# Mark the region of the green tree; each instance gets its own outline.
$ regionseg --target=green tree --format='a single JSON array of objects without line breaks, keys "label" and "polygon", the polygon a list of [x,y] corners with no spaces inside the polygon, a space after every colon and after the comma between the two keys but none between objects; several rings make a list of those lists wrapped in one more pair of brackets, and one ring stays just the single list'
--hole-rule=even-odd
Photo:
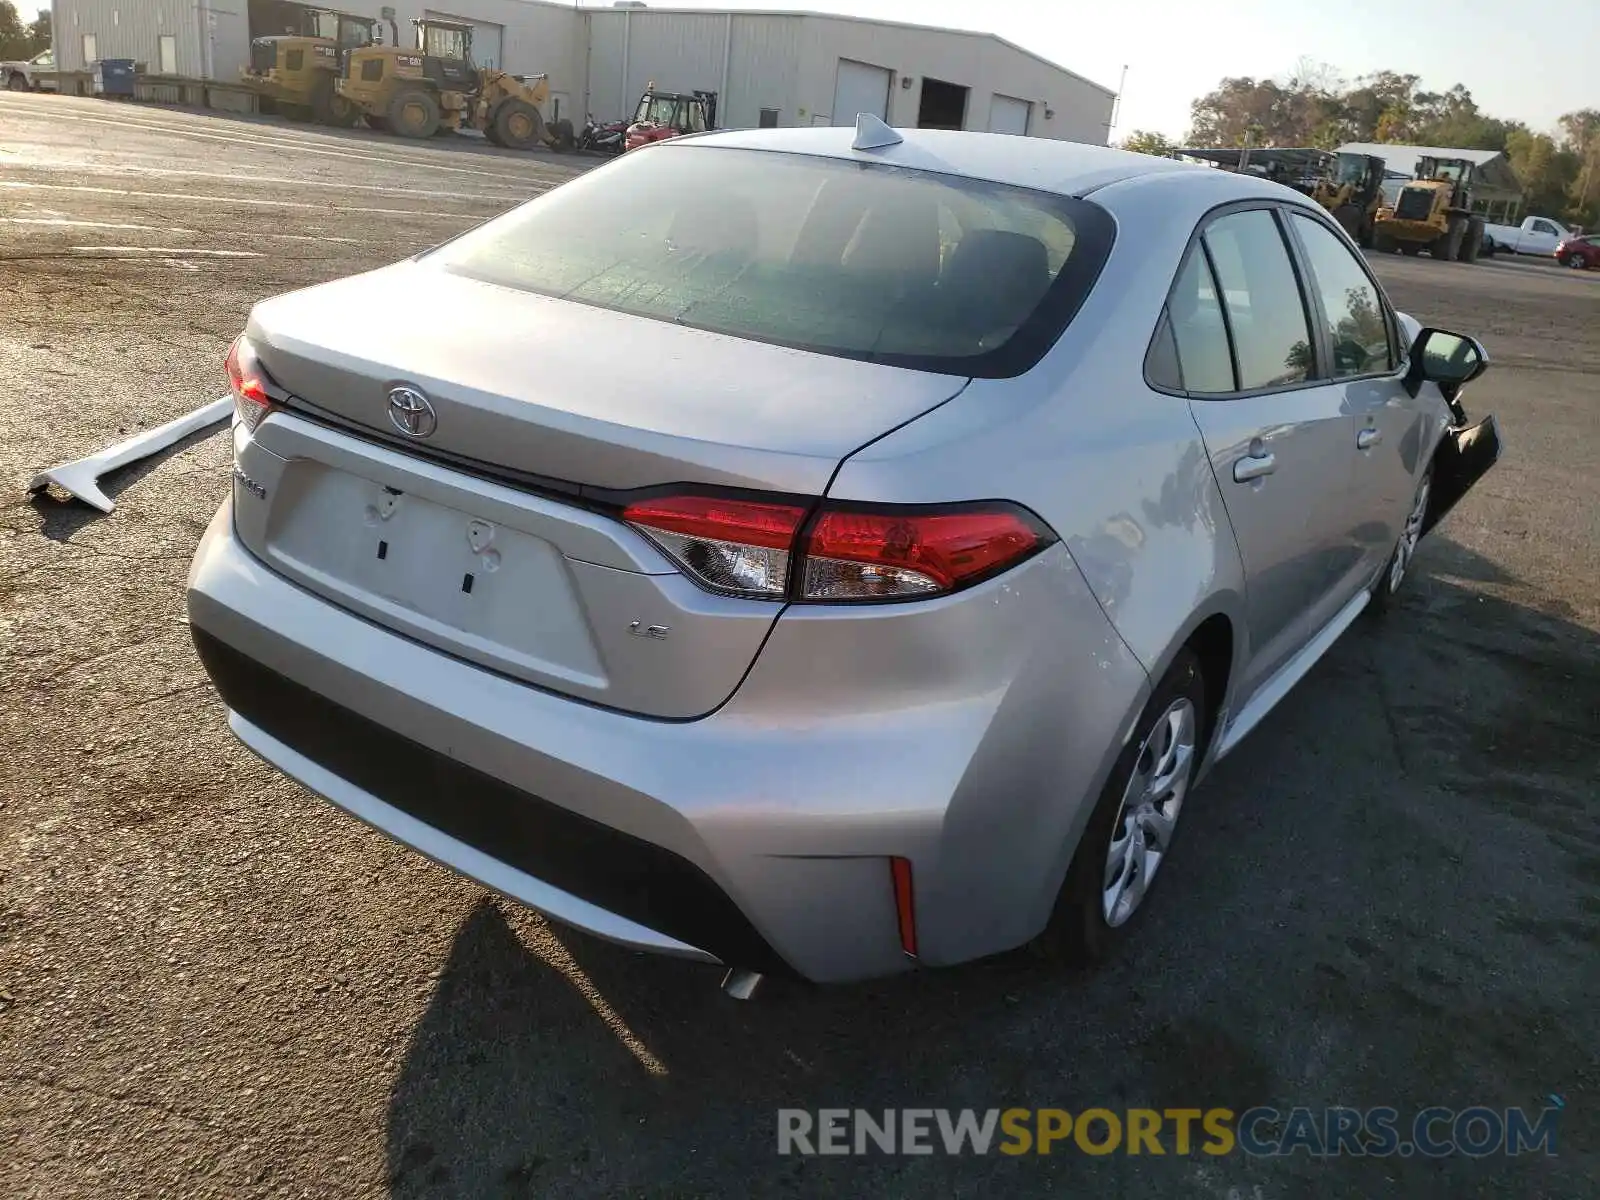
[{"label": "green tree", "polygon": [[1562,211],[1568,202],[1567,192],[1574,173],[1574,156],[1557,145],[1552,137],[1523,129],[1513,130],[1506,140],[1506,155],[1513,171],[1522,186],[1528,211],[1553,215]]},{"label": "green tree", "polygon": [[1381,71],[1356,79],[1343,96],[1345,114],[1351,133],[1351,140],[1368,142],[1401,140],[1409,124],[1411,100],[1419,82],[1418,76],[1389,71]]},{"label": "green tree", "polygon": [[0,60],[9,59],[19,59],[31,57],[33,52],[28,49],[31,44],[27,29],[22,22],[15,4],[10,0],[0,0]]},{"label": "green tree", "polygon": [[1135,130],[1123,140],[1120,147],[1126,150],[1157,156],[1167,156],[1177,145],[1170,141],[1162,133],[1146,130]]},{"label": "green tree", "polygon": [[1600,109],[1585,109],[1566,114],[1559,120],[1563,135],[1562,151],[1571,161],[1570,173],[1566,188],[1567,205],[1565,209],[1565,217],[1589,227],[1600,221]]},{"label": "green tree", "polygon": [[39,12],[27,29],[27,34],[31,47],[29,58],[52,47],[52,21],[50,9],[44,9]]}]

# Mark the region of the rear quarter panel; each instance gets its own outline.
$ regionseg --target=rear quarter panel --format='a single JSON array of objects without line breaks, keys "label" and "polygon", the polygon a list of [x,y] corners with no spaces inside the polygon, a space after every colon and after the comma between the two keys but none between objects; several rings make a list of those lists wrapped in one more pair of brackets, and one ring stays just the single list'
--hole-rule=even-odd
[{"label": "rear quarter panel", "polygon": [[975,380],[960,397],[850,457],[841,467],[829,495],[852,499],[917,502],[1004,498],[1029,506],[1057,532],[1116,631],[1153,679],[1159,678],[1196,625],[1218,612],[1234,624],[1234,665],[1247,653],[1242,564],[1202,440],[1184,398],[1152,391],[1143,381],[1144,356],[1187,239],[1204,212],[1261,186],[1221,172],[1145,176],[1090,195],[1118,219],[1118,239],[1095,290],[1055,347],[1031,372],[1012,380]]}]

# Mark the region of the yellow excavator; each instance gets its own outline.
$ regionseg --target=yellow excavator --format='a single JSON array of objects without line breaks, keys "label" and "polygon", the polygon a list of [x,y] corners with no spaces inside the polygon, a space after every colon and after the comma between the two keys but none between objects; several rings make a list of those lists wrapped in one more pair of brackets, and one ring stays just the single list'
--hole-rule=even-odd
[{"label": "yellow excavator", "polygon": [[345,128],[357,124],[360,114],[337,90],[342,49],[371,44],[374,20],[328,10],[306,9],[298,31],[258,37],[251,42],[249,63],[240,76],[265,102],[262,107],[296,121],[313,121]]},{"label": "yellow excavator", "polygon": [[397,29],[391,24],[395,45],[370,45],[351,49],[343,58],[336,91],[374,128],[417,140],[464,129],[479,130],[492,144],[526,150],[541,143],[557,150],[571,149],[576,137],[570,121],[546,122],[540,109],[550,94],[546,75],[516,76],[495,68],[477,68],[471,60],[472,26],[427,18],[415,20],[416,48],[400,49]]}]

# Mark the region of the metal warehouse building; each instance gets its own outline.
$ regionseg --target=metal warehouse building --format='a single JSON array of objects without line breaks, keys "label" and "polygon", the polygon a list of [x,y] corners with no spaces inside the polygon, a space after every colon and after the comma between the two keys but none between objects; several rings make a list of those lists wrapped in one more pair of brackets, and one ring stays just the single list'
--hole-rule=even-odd
[{"label": "metal warehouse building", "polygon": [[[812,13],[689,10],[626,5],[605,10],[531,0],[434,0],[399,0],[391,6],[349,0],[328,4],[354,16],[394,19],[403,45],[412,45],[411,19],[432,15],[473,24],[473,59],[519,74],[546,73],[552,90],[550,118],[626,117],[649,82],[665,90],[718,92],[718,125],[729,127],[853,124],[858,112],[872,112],[901,127],[963,128],[1103,144],[1108,136],[1114,93],[993,35]],[[250,39],[271,34],[317,32],[319,8],[280,0],[53,0],[55,50],[61,70],[83,70],[96,58],[132,58],[154,73],[233,81],[247,64]]]}]

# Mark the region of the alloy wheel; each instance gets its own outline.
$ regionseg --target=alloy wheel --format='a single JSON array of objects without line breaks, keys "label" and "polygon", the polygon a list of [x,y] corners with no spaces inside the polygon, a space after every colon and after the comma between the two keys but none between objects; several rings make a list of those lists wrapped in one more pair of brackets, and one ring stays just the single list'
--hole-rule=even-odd
[{"label": "alloy wheel", "polygon": [[1431,489],[1431,476],[1425,476],[1418,488],[1413,507],[1406,519],[1391,562],[1388,579],[1388,590],[1392,594],[1398,591],[1404,579],[1420,538]]},{"label": "alloy wheel", "polygon": [[1115,928],[1125,924],[1139,907],[1170,847],[1190,781],[1196,748],[1198,721],[1195,705],[1188,697],[1179,697],[1162,713],[1145,736],[1113,826],[1102,884],[1102,912],[1107,925]]}]

